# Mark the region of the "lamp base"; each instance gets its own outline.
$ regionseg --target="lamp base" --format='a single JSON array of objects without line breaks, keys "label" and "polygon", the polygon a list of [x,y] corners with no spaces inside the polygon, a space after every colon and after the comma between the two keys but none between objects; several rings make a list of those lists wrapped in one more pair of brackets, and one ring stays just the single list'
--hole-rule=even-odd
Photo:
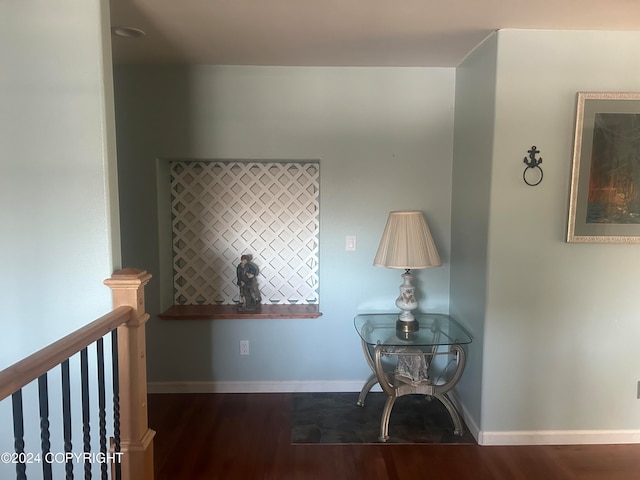
[{"label": "lamp base", "polygon": [[414,295],[414,287],[412,283],[413,276],[408,268],[402,275],[403,281],[399,288],[400,294],[395,303],[397,307],[401,310],[396,323],[397,330],[405,333],[418,331],[419,325],[412,313],[418,306],[418,302]]},{"label": "lamp base", "polygon": [[396,322],[396,328],[399,332],[408,333],[415,332],[419,330],[419,325],[418,321],[414,319],[409,321],[405,320],[398,319]]}]

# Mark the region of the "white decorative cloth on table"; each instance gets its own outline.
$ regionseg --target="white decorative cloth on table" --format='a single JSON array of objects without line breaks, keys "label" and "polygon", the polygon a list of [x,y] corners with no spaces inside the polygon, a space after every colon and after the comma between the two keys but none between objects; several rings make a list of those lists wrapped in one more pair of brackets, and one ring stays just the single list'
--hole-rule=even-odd
[{"label": "white decorative cloth on table", "polygon": [[399,380],[412,385],[417,385],[429,381],[428,371],[428,367],[424,352],[416,347],[394,347],[392,351],[398,355],[398,361],[395,370],[395,377]]}]

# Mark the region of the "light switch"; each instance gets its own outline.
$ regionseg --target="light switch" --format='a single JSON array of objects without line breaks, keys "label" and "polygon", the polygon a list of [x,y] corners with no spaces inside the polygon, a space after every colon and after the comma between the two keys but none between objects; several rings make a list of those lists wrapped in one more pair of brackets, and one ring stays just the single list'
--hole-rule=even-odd
[{"label": "light switch", "polygon": [[356,236],[346,236],[346,246],[345,250],[348,251],[356,251]]}]

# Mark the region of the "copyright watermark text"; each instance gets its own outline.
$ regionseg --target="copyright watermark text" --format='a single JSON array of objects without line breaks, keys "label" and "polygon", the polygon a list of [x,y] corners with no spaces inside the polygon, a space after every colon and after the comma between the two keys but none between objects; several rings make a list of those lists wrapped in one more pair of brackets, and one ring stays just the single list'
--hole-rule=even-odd
[{"label": "copyright watermark text", "polygon": [[27,464],[46,463],[53,464],[80,463],[121,463],[122,452],[109,453],[95,452],[82,452],[78,453],[72,452],[60,452],[56,453],[52,452],[41,453],[23,452],[2,452],[0,455],[0,463],[9,464]]}]

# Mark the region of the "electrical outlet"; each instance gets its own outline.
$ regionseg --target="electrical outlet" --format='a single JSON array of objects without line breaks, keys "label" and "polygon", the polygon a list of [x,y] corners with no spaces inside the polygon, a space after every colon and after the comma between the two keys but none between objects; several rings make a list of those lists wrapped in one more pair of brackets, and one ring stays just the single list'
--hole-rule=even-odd
[{"label": "electrical outlet", "polygon": [[240,343],[240,355],[249,355],[249,341],[247,340],[241,340]]}]

